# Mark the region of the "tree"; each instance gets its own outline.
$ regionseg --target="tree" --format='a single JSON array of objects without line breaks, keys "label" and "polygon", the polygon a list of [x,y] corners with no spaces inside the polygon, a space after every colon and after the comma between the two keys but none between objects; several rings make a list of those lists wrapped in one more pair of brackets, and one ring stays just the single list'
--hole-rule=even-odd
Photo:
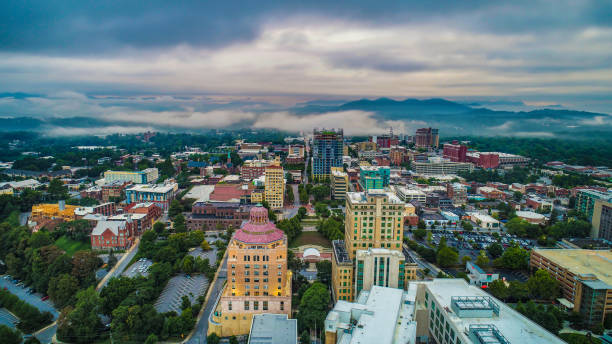
[{"label": "tree", "polygon": [[101,310],[103,314],[111,315],[112,311],[120,305],[131,293],[135,291],[135,282],[133,279],[125,277],[120,277],[118,278],[111,278],[106,286],[100,291],[101,303]]},{"label": "tree", "polygon": [[52,200],[58,200],[67,199],[68,197],[68,190],[67,188],[59,178],[55,178],[50,181],[47,191],[49,195]]},{"label": "tree", "polygon": [[154,226],[153,224],[153,229],[157,234],[161,234],[165,229],[165,227],[166,227],[164,223],[157,221],[159,222],[155,222]]},{"label": "tree", "polygon": [[328,307],[330,300],[330,295],[325,285],[319,282],[314,282],[305,292],[300,301],[297,318],[299,327],[302,331],[308,329],[324,329],[324,321],[327,314]]},{"label": "tree", "polygon": [[452,249],[448,247],[444,246],[438,251],[436,259],[437,264],[441,267],[448,267],[453,265],[457,263],[458,259],[458,253],[456,252]]},{"label": "tree", "polygon": [[487,248],[487,252],[495,259],[499,257],[503,254],[503,248],[501,244],[497,243],[494,243],[488,247]]},{"label": "tree", "polygon": [[311,341],[310,336],[307,330],[304,330],[300,336],[300,344],[311,344]]},{"label": "tree", "polygon": [[529,294],[529,290],[526,284],[519,281],[510,281],[509,284],[508,289],[509,297],[515,300],[516,301],[524,300],[528,298]]},{"label": "tree", "polygon": [[209,243],[207,242],[209,241],[203,240],[200,245],[200,248],[201,246],[202,250],[207,251],[211,250],[211,247]]},{"label": "tree", "polygon": [[427,232],[426,230],[422,228],[419,228],[413,231],[413,236],[414,234],[415,239],[422,241],[427,236]]},{"label": "tree", "polygon": [[155,334],[150,334],[147,338],[144,343],[147,344],[153,344],[157,343],[159,339],[158,338]]},{"label": "tree", "polygon": [[229,339],[229,344],[238,344],[238,340],[236,336],[231,336]]},{"label": "tree", "polygon": [[219,344],[220,342],[220,337],[215,333],[213,333],[207,336],[207,343],[212,344]]},{"label": "tree", "polygon": [[470,232],[473,231],[473,225],[469,222],[463,222],[462,224],[462,228],[466,231]]},{"label": "tree", "polygon": [[544,300],[553,300],[557,298],[559,294],[559,285],[557,281],[553,278],[550,275],[546,270],[539,269],[536,272],[527,282],[527,286],[531,294],[535,299]]},{"label": "tree", "polygon": [[423,220],[419,220],[417,226],[418,229],[422,229],[425,230],[426,228],[426,224]]},{"label": "tree", "polygon": [[56,277],[52,277],[49,282],[49,285],[47,293],[56,306],[60,309],[69,304],[79,289],[79,281],[74,277],[68,274],[63,274]]},{"label": "tree", "polygon": [[22,342],[22,335],[18,330],[14,330],[5,325],[0,325],[0,338],[2,338],[2,342],[6,344],[21,344]]},{"label": "tree", "polygon": [[476,265],[480,266],[481,267],[485,267],[489,265],[489,259],[485,252],[486,251],[480,251],[480,253],[477,257],[476,261]]},{"label": "tree", "polygon": [[506,285],[503,280],[498,279],[490,283],[489,284],[487,289],[489,293],[490,293],[495,297],[501,300],[505,300],[509,297],[510,293],[507,286]]},{"label": "tree", "polygon": [[172,200],[170,206],[168,210],[168,216],[172,219],[179,214],[181,214],[183,210],[184,210],[182,205],[179,201],[175,199],[176,200]]},{"label": "tree", "polygon": [[65,342],[80,343],[90,343],[95,341],[103,327],[98,316],[99,310],[100,300],[96,292],[93,287],[89,288],[78,292],[76,305],[74,309],[71,307],[67,307],[63,310],[58,319],[58,329],[57,331],[58,339]]},{"label": "tree", "polygon": [[470,256],[466,255],[461,258],[461,260],[463,265],[466,265],[466,263],[471,261],[472,260]]},{"label": "tree", "polygon": [[317,273],[317,279],[322,283],[327,284],[325,285],[330,285],[331,281],[332,271],[332,265],[330,261],[321,261],[316,263]]},{"label": "tree", "polygon": [[48,232],[43,231],[39,231],[34,233],[33,233],[28,240],[28,244],[33,248],[39,248],[44,246],[51,245],[53,242]]},{"label": "tree", "polygon": [[529,252],[528,252],[517,245],[513,245],[506,250],[501,257],[495,260],[495,264],[501,267],[509,269],[527,269],[528,265]]},{"label": "tree", "polygon": [[187,231],[185,222],[185,218],[182,213],[178,213],[174,218],[173,226],[174,232],[178,233],[185,232]]},{"label": "tree", "polygon": [[73,266],[71,274],[78,279],[81,286],[92,284],[95,280],[95,270],[102,264],[102,260],[92,251],[77,251],[73,256],[72,260]]}]

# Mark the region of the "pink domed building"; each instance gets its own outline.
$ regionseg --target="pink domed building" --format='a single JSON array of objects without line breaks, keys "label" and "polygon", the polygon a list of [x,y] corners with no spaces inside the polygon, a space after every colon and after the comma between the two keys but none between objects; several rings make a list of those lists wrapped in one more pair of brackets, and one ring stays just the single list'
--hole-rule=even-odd
[{"label": "pink domed building", "polygon": [[250,212],[250,219],[241,226],[234,234],[227,247],[227,257],[228,281],[222,294],[209,321],[208,334],[215,333],[220,336],[244,335],[249,333],[253,315],[262,313],[291,314],[291,272],[287,270],[287,238],[283,231],[277,228],[268,218],[268,212],[266,208],[260,207],[253,207]]}]

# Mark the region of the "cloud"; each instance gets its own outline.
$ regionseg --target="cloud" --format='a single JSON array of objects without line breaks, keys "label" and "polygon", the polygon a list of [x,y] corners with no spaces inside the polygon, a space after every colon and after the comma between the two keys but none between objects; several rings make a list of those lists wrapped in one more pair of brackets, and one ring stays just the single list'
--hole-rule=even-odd
[{"label": "cloud", "polygon": [[109,127],[86,128],[53,127],[47,130],[43,133],[47,136],[105,136],[113,134],[134,134],[141,133],[149,131],[154,130],[152,127],[132,126],[128,127],[122,126],[107,126]]}]

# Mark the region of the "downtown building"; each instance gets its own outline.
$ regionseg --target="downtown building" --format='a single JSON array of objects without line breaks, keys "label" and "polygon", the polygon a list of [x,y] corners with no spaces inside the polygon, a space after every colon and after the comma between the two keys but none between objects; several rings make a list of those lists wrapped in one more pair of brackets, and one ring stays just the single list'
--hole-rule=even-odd
[{"label": "downtown building", "polygon": [[228,280],[221,294],[209,319],[208,335],[214,333],[222,337],[245,335],[249,333],[254,315],[268,313],[291,315],[291,272],[287,270],[287,236],[268,219],[268,210],[262,207],[253,207],[250,212],[250,220],[234,233],[227,247],[227,254]]},{"label": "downtown building", "polygon": [[421,128],[416,130],[415,137],[414,136],[415,143],[415,147],[420,148],[430,148],[428,147],[438,148],[439,144],[439,130],[434,128]]},{"label": "downtown building", "polygon": [[343,163],[342,159],[343,155],[343,140],[344,138],[342,129],[314,129],[313,133],[312,154],[312,178],[329,178],[331,175],[331,167],[342,167]]},{"label": "downtown building", "polygon": [[443,158],[447,159],[453,162],[466,162],[467,146],[461,144],[456,140],[451,143],[444,144],[443,149]]},{"label": "downtown building", "polygon": [[558,299],[560,305],[570,310],[580,313],[586,325],[592,327],[603,323],[606,316],[612,316],[612,278],[609,274],[612,270],[612,252],[608,250],[562,249],[532,249],[530,257],[530,268],[547,270],[550,276],[558,281],[562,292],[562,298]]},{"label": "downtown building", "polygon": [[366,191],[372,189],[383,189],[389,185],[390,179],[390,168],[386,166],[361,166],[360,169],[359,182],[361,189]]},{"label": "downtown building", "polygon": [[142,184],[155,183],[159,177],[157,168],[148,168],[141,171],[106,171],[104,174],[104,179],[106,183],[111,183],[116,181],[123,182],[130,182],[136,184]]},{"label": "downtown building", "polygon": [[366,343],[387,344],[410,344],[425,343],[448,344],[503,344],[518,343],[541,344],[560,344],[564,341],[507,305],[492,297],[479,287],[469,284],[463,279],[436,279],[429,281],[412,281],[406,291],[393,288],[373,286],[371,290],[363,290],[353,302],[339,300],[328,314],[325,321],[325,344],[362,344]]},{"label": "downtown building", "polygon": [[273,164],[265,167],[265,176],[264,197],[271,209],[279,209],[283,208],[284,204],[285,188],[285,177],[283,168],[278,164]]},{"label": "downtown building", "polygon": [[412,168],[417,174],[424,175],[454,175],[460,172],[472,172],[474,165],[470,163],[462,162],[455,162],[439,158],[431,158],[425,162],[418,162],[416,161],[412,162]]},{"label": "downtown building", "polygon": [[402,252],[403,225],[405,206],[393,193],[373,189],[366,192],[347,192],[345,230],[345,240],[338,240],[333,242],[332,273],[332,293],[335,301],[342,300],[351,301],[363,290],[368,290],[374,285],[404,289],[408,284],[408,280],[415,279],[417,267],[412,261],[407,261]]},{"label": "downtown building", "polygon": [[331,186],[331,191],[332,199],[338,200],[342,200],[346,199],[346,193],[348,192],[349,184],[348,174],[342,170],[344,169],[340,167],[332,167]]}]

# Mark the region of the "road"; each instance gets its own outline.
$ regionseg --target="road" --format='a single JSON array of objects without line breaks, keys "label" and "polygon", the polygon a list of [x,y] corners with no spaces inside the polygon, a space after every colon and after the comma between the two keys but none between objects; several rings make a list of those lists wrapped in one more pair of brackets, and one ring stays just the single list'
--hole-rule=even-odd
[{"label": "road", "polygon": [[405,256],[409,256],[414,262],[416,262],[419,267],[424,270],[427,269],[429,270],[429,275],[436,277],[441,270],[436,266],[435,265],[428,262],[424,259],[420,257],[417,253],[411,250],[408,246],[404,244],[403,247],[403,252]]},{"label": "road", "polygon": [[202,316],[197,321],[194,335],[187,341],[184,343],[195,344],[205,344],[207,335],[208,323],[209,318],[214,309],[215,304],[218,297],[222,291],[225,282],[227,278],[227,255],[220,266],[220,270],[217,278],[215,282],[211,287],[213,290],[206,302],[205,310]]},{"label": "road", "polygon": [[128,251],[126,254],[124,254],[114,267],[109,272],[100,282],[96,288],[98,292],[102,290],[107,284],[109,280],[113,277],[119,277],[126,268],[138,251],[139,244],[140,242],[140,238],[137,238],[134,244]]},{"label": "road", "polygon": [[298,208],[300,207],[301,203],[300,203],[298,187],[299,184],[292,184],[289,186],[293,189],[294,201],[294,206]]}]

